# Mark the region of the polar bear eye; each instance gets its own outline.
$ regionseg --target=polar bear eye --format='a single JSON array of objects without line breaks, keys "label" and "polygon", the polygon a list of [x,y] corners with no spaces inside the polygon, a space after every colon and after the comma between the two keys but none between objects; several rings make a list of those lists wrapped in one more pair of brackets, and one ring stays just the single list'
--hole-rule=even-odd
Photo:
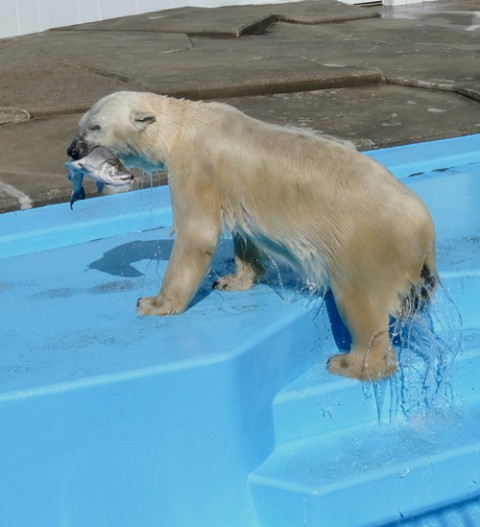
[{"label": "polar bear eye", "polygon": [[98,124],[96,124],[90,127],[90,131],[99,131],[101,130],[101,126]]}]

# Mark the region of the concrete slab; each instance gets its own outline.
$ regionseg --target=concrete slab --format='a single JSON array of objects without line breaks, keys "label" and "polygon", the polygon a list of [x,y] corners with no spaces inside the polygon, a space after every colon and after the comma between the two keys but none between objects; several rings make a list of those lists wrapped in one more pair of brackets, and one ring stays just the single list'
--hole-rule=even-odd
[{"label": "concrete slab", "polygon": [[[189,48],[189,39],[184,35],[151,35],[143,33],[120,34],[115,39],[108,33],[84,34],[80,37],[77,32],[63,32],[48,31],[43,33],[0,41],[0,53],[2,57],[0,64],[0,106],[18,106],[27,109],[34,117],[38,116],[85,111],[94,101],[111,92],[125,89],[136,90],[146,89],[136,78],[135,71],[123,75],[105,67],[109,60],[135,65],[140,69],[144,56],[149,54],[153,57]],[[99,59],[94,58],[98,56],[106,58],[106,62]]]},{"label": "concrete slab", "polygon": [[61,30],[98,31],[145,31],[175,33],[183,33],[191,36],[230,37],[238,38],[242,35],[264,32],[273,22],[284,21],[307,24],[336,23],[365,18],[377,17],[381,15],[378,10],[366,9],[342,4],[333,0],[305,0],[305,1],[280,4],[273,4],[219,7],[214,9],[209,8],[189,7],[162,11],[72,26]]},{"label": "concrete slab", "polygon": [[435,27],[425,26],[419,31],[418,25],[407,20],[360,20],[342,24],[340,29],[334,25],[311,26],[302,26],[280,23],[271,28],[269,38],[281,40],[286,44],[294,40],[298,49],[303,42],[305,50],[310,51],[312,46],[316,46],[316,60],[323,64],[333,63],[368,68],[377,68],[381,70],[387,82],[397,82],[431,88],[452,90],[468,84],[480,93],[480,78],[478,64],[478,53],[480,49],[480,41],[476,32],[458,31],[450,31]]},{"label": "concrete slab", "polygon": [[[26,107],[34,116],[86,109],[102,95],[120,89],[142,89],[171,95],[201,98],[259,94],[356,85],[382,79],[406,85],[445,89],[479,97],[480,91],[477,63],[480,44],[473,31],[450,31],[447,39],[443,29],[427,26],[418,31],[418,25],[410,20],[367,19],[335,24],[307,25],[281,22],[272,25],[266,34],[245,36],[238,39],[224,39],[220,47],[218,39],[136,30],[138,22],[133,16],[132,31],[55,31],[1,42],[0,49],[6,57],[0,66],[0,105]],[[223,11],[235,17],[241,8]],[[224,21],[217,27],[224,28],[228,22]],[[209,10],[213,17],[217,10]],[[258,6],[260,12],[267,6]]]},{"label": "concrete slab", "polygon": [[480,104],[455,94],[390,85],[373,85],[353,88],[330,89],[307,92],[287,93],[265,96],[229,98],[223,100],[237,107],[246,113],[260,119],[277,124],[303,127],[350,141],[362,150],[450,137],[454,135],[462,135],[480,133]]},{"label": "concrete slab", "polygon": [[[90,32],[87,40],[83,32],[51,32],[45,45],[52,56],[77,66],[127,81],[132,80],[142,85],[143,89],[168,95],[195,98],[211,98],[228,95],[240,95],[256,93],[267,93],[377,82],[381,80],[381,73],[378,69],[353,66],[340,70],[317,62],[318,51],[313,42],[308,46],[283,36],[250,36],[222,41],[221,47],[218,40],[198,38],[188,40],[186,36],[150,33]],[[163,50],[163,39],[184,39],[175,50],[170,44]],[[102,49],[102,53],[96,53],[96,49]]]}]

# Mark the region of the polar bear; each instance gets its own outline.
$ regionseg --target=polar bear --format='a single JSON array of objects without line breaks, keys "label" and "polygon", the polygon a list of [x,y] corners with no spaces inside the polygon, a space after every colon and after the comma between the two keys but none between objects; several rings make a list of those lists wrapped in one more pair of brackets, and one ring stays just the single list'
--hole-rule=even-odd
[{"label": "polar bear", "polygon": [[430,213],[422,201],[380,164],[359,152],[309,131],[269,124],[255,119],[226,104],[175,99],[150,93],[118,92],[100,99],[81,119],[78,132],[67,152],[74,160],[84,156],[97,146],[106,147],[127,166],[152,171],[167,166],[176,235],[170,260],[158,295],[138,299],[138,314],[151,315],[180,314],[186,309],[209,270],[222,233],[226,228],[233,233],[236,269],[234,273],[219,279],[215,287],[227,291],[251,289],[264,271],[262,256],[285,257],[293,267],[318,286],[331,289],[339,312],[351,336],[351,351],[333,356],[327,364],[330,372],[362,380],[382,379],[396,372],[397,361],[389,333],[390,317],[404,317],[409,307],[416,306],[433,293],[437,280],[434,227]]}]

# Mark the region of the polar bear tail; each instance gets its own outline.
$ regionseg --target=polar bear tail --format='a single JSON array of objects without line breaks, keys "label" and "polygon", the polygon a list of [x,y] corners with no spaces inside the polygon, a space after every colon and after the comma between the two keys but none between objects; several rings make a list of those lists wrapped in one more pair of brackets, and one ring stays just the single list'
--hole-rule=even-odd
[{"label": "polar bear tail", "polygon": [[431,301],[433,294],[436,289],[438,285],[439,281],[438,275],[435,266],[432,270],[426,261],[422,268],[420,276],[420,294],[422,301],[427,302],[427,303]]},{"label": "polar bear tail", "polygon": [[421,270],[420,277],[416,284],[412,284],[409,293],[404,297],[400,313],[402,317],[408,316],[419,310],[425,309],[432,301],[435,291],[440,283],[436,267],[434,254],[428,254]]}]

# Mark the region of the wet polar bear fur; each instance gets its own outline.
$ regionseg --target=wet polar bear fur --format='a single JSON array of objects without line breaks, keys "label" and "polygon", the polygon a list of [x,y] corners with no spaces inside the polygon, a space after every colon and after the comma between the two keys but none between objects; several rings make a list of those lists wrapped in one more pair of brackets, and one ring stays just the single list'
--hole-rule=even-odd
[{"label": "wet polar bear fur", "polygon": [[153,171],[164,164],[168,169],[176,237],[160,292],[155,296],[138,299],[138,313],[146,315],[169,315],[182,313],[186,309],[209,270],[222,233],[226,228],[234,233],[236,273],[220,278],[214,287],[224,290],[245,290],[253,286],[263,272],[262,255],[283,256],[310,281],[332,290],[338,310],[353,339],[350,353],[332,356],[328,364],[329,372],[364,380],[385,378],[396,371],[397,361],[389,334],[389,315],[400,319],[409,305],[416,304],[434,289],[436,281],[435,234],[431,216],[422,201],[380,164],[350,148],[307,131],[263,123],[226,104],[179,100],[150,93],[118,92],[102,98],[80,120],[78,132],[67,152],[74,158],[84,157],[97,144],[106,147],[128,166]]}]

